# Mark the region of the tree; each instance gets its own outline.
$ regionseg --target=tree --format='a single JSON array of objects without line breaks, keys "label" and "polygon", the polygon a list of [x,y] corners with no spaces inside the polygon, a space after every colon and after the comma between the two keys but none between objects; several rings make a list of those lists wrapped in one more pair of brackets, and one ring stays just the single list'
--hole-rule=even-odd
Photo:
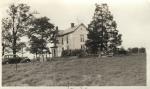
[{"label": "tree", "polygon": [[52,31],[52,35],[50,40],[52,41],[50,42],[54,44],[54,47],[56,47],[58,43],[58,38],[57,40],[58,36],[58,26],[55,26],[57,27],[53,30]]},{"label": "tree", "polygon": [[134,47],[133,49],[132,47],[132,53],[138,53],[139,52],[139,48],[138,47]]},{"label": "tree", "polygon": [[[34,36],[33,35],[30,41],[30,50],[29,51],[34,54],[36,55],[36,59],[37,59],[37,55],[40,54],[44,55],[42,54],[44,54],[44,50],[48,51],[47,50],[47,48],[46,44],[47,44],[45,40],[44,39],[40,39]],[[44,58],[43,57],[43,59],[44,59]]]},{"label": "tree", "polygon": [[89,30],[88,36],[87,34],[88,39],[86,43],[87,49],[91,51],[90,52],[97,54],[97,53],[101,54],[114,53],[116,51],[117,47],[117,46],[121,45],[121,34],[118,33],[117,26],[116,22],[113,20],[113,16],[109,10],[107,4],[103,4],[99,5],[96,4],[96,7],[95,12],[93,18],[93,19],[89,25],[88,26],[88,32]]},{"label": "tree", "polygon": [[[32,14],[30,12],[30,7],[28,5],[24,4],[19,4],[17,5],[14,4],[10,5],[10,6],[8,10],[7,9],[8,17],[6,18],[4,18],[3,22],[2,20],[3,25],[2,23],[3,27],[2,25],[3,29],[2,28],[3,32],[4,32],[8,33],[4,35],[6,36],[3,35],[3,43],[7,41],[8,44],[9,42],[9,46],[12,50],[14,59],[16,57],[17,49],[18,46],[20,42],[19,42],[21,37],[24,36],[26,31],[28,27],[28,23],[30,19],[31,17],[32,19]],[[4,45],[3,46],[4,48]]]},{"label": "tree", "polygon": [[147,50],[143,47],[139,48],[139,50],[140,53],[145,53],[146,51]]},{"label": "tree", "polygon": [[43,62],[44,60],[44,50],[47,49],[47,43],[52,40],[53,33],[52,33],[54,29],[54,25],[53,24],[49,22],[49,18],[45,17],[39,17],[41,18],[36,18],[32,21],[31,21],[30,25],[31,23],[31,28],[29,30],[28,36],[30,40],[30,48],[31,48],[30,52],[32,53],[36,53],[36,55],[38,54],[42,54],[43,58]]},{"label": "tree", "polygon": [[53,43],[53,47],[51,47],[53,51],[54,52],[52,56],[55,57],[56,57],[56,53],[58,41],[58,26],[56,26],[56,29],[52,31],[51,43]]},{"label": "tree", "polygon": [[21,51],[22,56],[23,58],[24,51],[23,50],[26,46],[25,42],[20,42],[17,47],[18,52],[20,49]]},{"label": "tree", "polygon": [[9,27],[10,29],[10,23],[7,22],[7,18],[3,18],[2,21],[2,57],[4,55],[7,50],[7,48],[11,48],[9,47],[11,43],[11,36],[9,32],[8,31]]},{"label": "tree", "polygon": [[36,59],[37,59],[38,49],[37,49],[39,44],[41,43],[38,43],[38,38],[37,38],[34,36],[33,35],[30,39],[30,44],[29,42],[30,47],[26,47],[28,48],[26,50],[31,52],[29,53],[35,54]]},{"label": "tree", "polygon": [[118,54],[121,55],[127,55],[129,53],[125,48],[121,47],[118,51]]}]

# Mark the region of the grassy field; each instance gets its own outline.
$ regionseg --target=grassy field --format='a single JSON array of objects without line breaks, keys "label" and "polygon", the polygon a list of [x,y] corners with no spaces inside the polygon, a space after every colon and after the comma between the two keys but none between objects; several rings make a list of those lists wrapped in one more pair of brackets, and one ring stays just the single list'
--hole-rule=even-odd
[{"label": "grassy field", "polygon": [[43,63],[38,62],[34,63],[35,64],[31,63],[18,64],[18,69],[19,70],[15,71],[15,65],[13,64],[2,65],[2,86],[64,86],[68,85],[73,86],[145,86],[146,84],[146,55],[133,55],[131,56],[114,57],[96,58],[93,57],[89,58],[62,58],[56,61],[50,62],[41,62]]}]

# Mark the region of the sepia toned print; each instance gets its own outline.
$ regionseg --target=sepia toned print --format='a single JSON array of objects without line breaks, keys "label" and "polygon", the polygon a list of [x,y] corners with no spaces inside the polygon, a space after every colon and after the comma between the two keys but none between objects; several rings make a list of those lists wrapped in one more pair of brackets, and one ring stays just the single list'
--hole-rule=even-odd
[{"label": "sepia toned print", "polygon": [[[72,4],[69,0],[59,1],[48,1],[39,3],[40,2],[33,3],[34,0],[27,2],[23,1],[15,2],[10,2],[5,6],[3,16],[1,22],[2,34],[1,32],[2,40],[2,86],[145,86],[147,85],[146,68],[146,48],[143,41],[137,36],[140,34],[142,34],[140,29],[143,28],[143,30],[147,29],[144,23],[147,21],[141,21],[146,18],[140,18],[140,20],[135,17],[135,19],[131,19],[134,13],[131,14],[130,10],[131,11],[134,7],[134,3],[132,8],[129,3],[128,9],[124,9],[125,6],[121,6],[115,3],[106,2],[100,1],[89,2],[90,4],[77,3],[78,0]],[[126,12],[129,12],[129,14],[120,13],[122,9]],[[62,7],[61,12],[60,9],[55,6]],[[142,25],[136,24],[138,21]],[[136,28],[139,31],[134,32]],[[138,14],[140,12],[134,11]],[[49,6],[46,9],[45,6]],[[57,10],[60,10],[59,14]],[[125,20],[128,19],[129,21]]]}]

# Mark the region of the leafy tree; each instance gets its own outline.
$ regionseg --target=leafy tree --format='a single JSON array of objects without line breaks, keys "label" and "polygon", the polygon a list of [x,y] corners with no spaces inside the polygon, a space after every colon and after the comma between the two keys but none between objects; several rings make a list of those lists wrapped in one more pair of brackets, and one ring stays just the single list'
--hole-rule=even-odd
[{"label": "leafy tree", "polygon": [[128,51],[124,48],[122,47],[118,50],[118,54],[121,55],[127,55],[128,53]]},{"label": "leafy tree", "polygon": [[38,49],[37,49],[39,44],[41,43],[38,43],[38,38],[37,38],[34,36],[33,35],[30,39],[30,43],[28,44],[31,46],[27,47],[27,49],[26,50],[31,52],[29,53],[35,54],[37,60]]},{"label": "leafy tree", "polygon": [[138,53],[139,52],[139,48],[138,47],[134,47],[133,49],[132,47],[132,53]]},{"label": "leafy tree", "polygon": [[53,42],[54,46],[55,47],[56,47],[58,43],[58,38],[57,40],[58,36],[58,26],[56,26],[56,29],[52,30],[52,35],[50,40],[52,44]]},{"label": "leafy tree", "polygon": [[128,51],[131,55],[132,51],[132,48],[128,48]]},{"label": "leafy tree", "polygon": [[88,26],[88,32],[89,30],[88,36],[87,34],[88,39],[86,43],[86,45],[88,49],[91,52],[96,54],[97,53],[101,54],[114,53],[116,51],[117,47],[117,46],[121,45],[121,34],[119,34],[117,29],[117,25],[113,18],[113,16],[109,10],[107,4],[103,4],[99,5],[96,4],[96,7],[95,12],[93,18],[93,19],[89,25]]},{"label": "leafy tree", "polygon": [[55,27],[57,28],[52,31],[51,43],[53,43],[53,47],[51,47],[53,51],[54,49],[54,52],[53,55],[54,53],[53,57],[56,57],[56,53],[58,41],[57,37],[58,39],[58,26]]},{"label": "leafy tree", "polygon": [[3,35],[3,46],[4,48],[6,44],[5,43],[5,42],[9,43],[9,47],[11,48],[13,52],[14,58],[16,57],[17,49],[18,46],[20,42],[19,42],[21,37],[25,35],[25,31],[26,31],[28,27],[28,23],[30,19],[31,17],[32,19],[32,14],[30,12],[30,7],[28,5],[24,4],[19,4],[17,5],[13,4],[11,5],[10,6],[8,10],[7,9],[8,16],[7,18],[3,18],[2,23],[2,28],[3,26],[2,32],[3,32],[7,33]]},{"label": "leafy tree", "polygon": [[41,39],[36,38],[38,37],[32,36],[30,40],[30,48],[28,50],[32,53],[36,55],[36,59],[37,59],[37,55],[40,54],[44,53],[42,51],[45,49],[47,49],[45,40]]},{"label": "leafy tree", "polygon": [[2,21],[2,55],[4,55],[7,50],[7,47],[9,49],[11,47],[9,47],[11,43],[11,36],[9,32],[8,31],[9,27],[10,29],[9,25],[10,27],[10,23],[7,22],[7,18],[3,18]]},{"label": "leafy tree", "polygon": [[43,58],[43,62],[44,60],[44,50],[47,49],[47,43],[52,40],[53,33],[52,33],[54,29],[54,25],[53,24],[49,22],[49,18],[45,17],[39,17],[41,18],[36,18],[32,21],[31,21],[30,25],[31,23],[31,28],[29,30],[28,36],[30,40],[30,46],[31,50],[30,51],[31,53],[35,53],[36,55],[38,54],[42,54]]},{"label": "leafy tree", "polygon": [[20,42],[17,47],[18,52],[20,49],[21,51],[21,52],[23,58],[24,51],[23,51],[26,46],[26,43],[24,42]]},{"label": "leafy tree", "polygon": [[140,53],[145,53],[146,51],[147,50],[143,47],[139,48],[139,50]]}]

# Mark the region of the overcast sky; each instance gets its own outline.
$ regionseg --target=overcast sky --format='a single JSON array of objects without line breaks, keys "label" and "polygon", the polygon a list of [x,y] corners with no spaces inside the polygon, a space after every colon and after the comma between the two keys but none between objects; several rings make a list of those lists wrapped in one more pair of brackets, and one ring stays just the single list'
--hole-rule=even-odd
[{"label": "overcast sky", "polygon": [[123,38],[123,44],[122,44],[125,48],[129,47],[133,47],[138,46],[136,47],[148,46],[148,45],[150,42],[150,0],[3,0],[3,3],[2,0],[0,2],[0,10],[1,12],[0,17],[4,17],[6,12],[6,10],[10,4],[14,1],[17,2],[21,2],[26,3],[30,6],[31,6],[32,11],[36,10],[37,11],[41,14],[36,15],[39,16],[46,16],[50,18],[52,23],[59,27],[59,29],[63,30],[69,27],[70,27],[70,23],[73,22],[76,24],[83,23],[86,25],[89,24],[92,19],[93,13],[94,15],[95,3],[101,4],[99,3],[107,3],[111,12],[113,15],[118,25],[118,29],[121,34],[123,35],[122,40]]}]

